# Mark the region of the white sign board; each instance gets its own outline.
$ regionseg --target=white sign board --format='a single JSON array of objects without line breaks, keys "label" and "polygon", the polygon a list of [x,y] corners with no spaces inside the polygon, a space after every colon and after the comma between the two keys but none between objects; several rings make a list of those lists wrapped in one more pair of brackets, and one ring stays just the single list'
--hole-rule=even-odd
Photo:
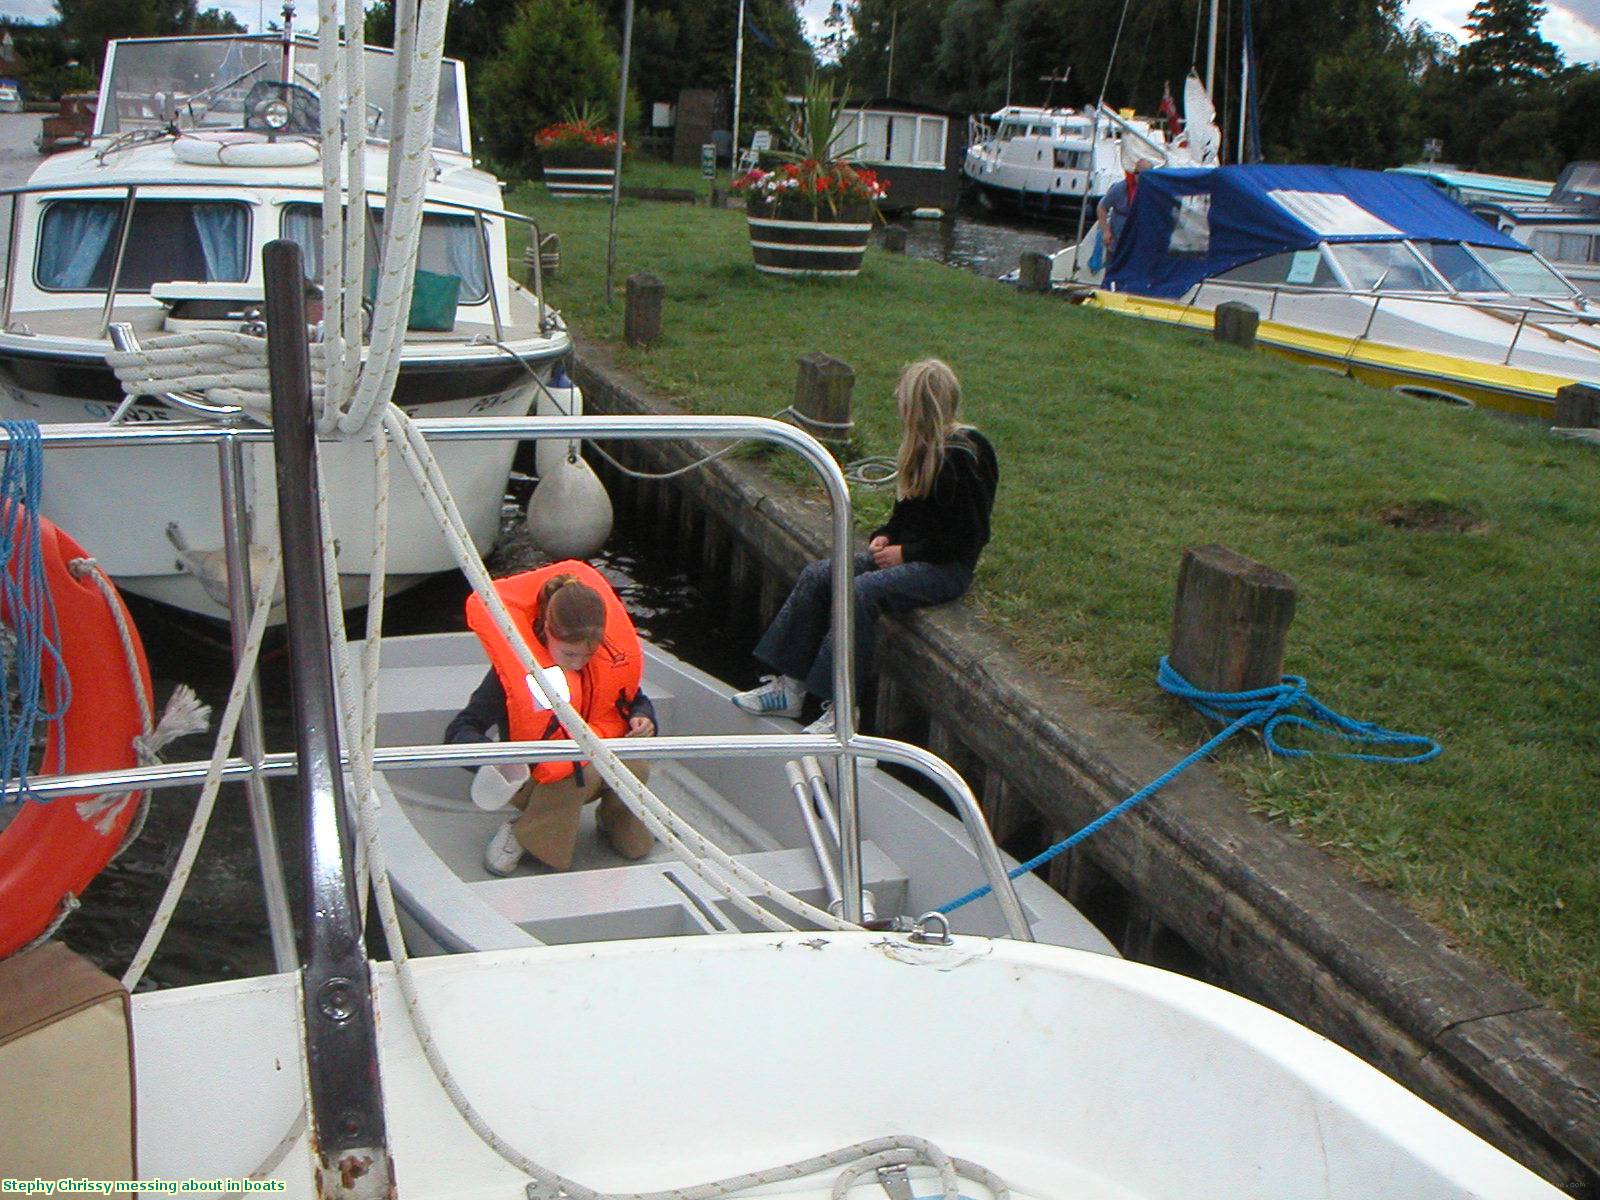
[{"label": "white sign board", "polygon": [[771,134],[769,130],[761,129],[753,132],[751,142],[750,149],[756,153],[771,151]]}]

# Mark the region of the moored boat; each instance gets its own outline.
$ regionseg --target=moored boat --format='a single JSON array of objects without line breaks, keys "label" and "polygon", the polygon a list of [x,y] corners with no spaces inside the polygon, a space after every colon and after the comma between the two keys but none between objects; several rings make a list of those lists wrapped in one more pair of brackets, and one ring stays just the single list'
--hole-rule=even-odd
[{"label": "moored boat", "polygon": [[[91,144],[50,158],[12,196],[7,280],[0,330],[0,417],[53,423],[117,421],[163,424],[232,419],[225,411],[145,396],[128,404],[107,359],[116,325],[133,341],[240,328],[259,318],[262,301],[261,248],[275,237],[294,240],[305,250],[308,280],[320,279],[322,172],[316,96],[319,43],[306,37],[137,38],[110,44]],[[508,225],[526,219],[504,211],[499,180],[473,167],[462,66],[444,61],[414,295],[393,395],[414,413],[467,418],[527,413],[542,389],[560,383],[555,364],[572,346],[558,315],[509,276],[506,251]],[[123,456],[52,455],[42,511],[102,547],[102,562],[126,591],[214,617],[228,612],[211,450],[189,446],[148,446]],[[443,447],[440,458],[480,548],[495,538],[513,446],[507,442],[487,450]],[[360,563],[370,547],[370,463],[335,448],[325,462],[332,490],[343,499],[334,528],[342,557]],[[391,589],[401,588],[454,565],[418,498],[397,495]],[[377,233],[385,220],[390,128],[382,107],[370,103],[365,141],[367,260],[375,274]],[[247,503],[257,545],[269,543],[274,516],[270,461],[246,453]],[[366,49],[369,94],[387,98],[396,66],[392,50]],[[365,601],[366,574],[354,567],[340,579],[349,604]]]},{"label": "moored boat", "polygon": [[1127,225],[1102,274],[1089,269],[1088,247],[1068,247],[1055,256],[1051,278],[1058,286],[1088,285],[1093,303],[1127,314],[1170,323],[1211,325],[1213,311],[1223,303],[1245,304],[1260,315],[1259,344],[1289,357],[1414,395],[1549,420],[1561,385],[1600,381],[1600,320],[1581,291],[1535,251],[1495,229],[1425,182],[1402,175],[1325,167],[1272,165],[1145,171]]}]

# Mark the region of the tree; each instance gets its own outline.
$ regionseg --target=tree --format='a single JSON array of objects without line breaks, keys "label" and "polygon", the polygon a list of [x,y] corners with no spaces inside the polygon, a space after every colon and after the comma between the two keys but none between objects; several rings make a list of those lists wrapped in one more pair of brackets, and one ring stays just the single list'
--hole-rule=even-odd
[{"label": "tree", "polygon": [[1550,76],[1561,67],[1561,57],[1556,48],[1538,33],[1538,25],[1548,10],[1539,0],[1477,0],[1465,23],[1472,36],[1460,53],[1462,70],[1481,76],[1486,75],[1517,83],[1525,83]]},{"label": "tree", "polygon": [[473,121],[490,155],[513,173],[529,173],[536,159],[534,136],[540,128],[559,119],[566,108],[587,102],[604,110],[613,102],[621,65],[598,9],[586,0],[523,0],[510,24],[501,31],[502,50],[484,64],[473,92]]},{"label": "tree", "polygon": [[245,27],[231,14],[215,7],[199,12],[195,0],[56,0],[62,34],[74,44],[81,59],[94,62],[96,74],[102,62],[106,44],[110,39],[154,35],[189,34],[199,32],[245,32]]},{"label": "tree", "polygon": [[1374,169],[1399,165],[1417,153],[1415,86],[1408,69],[1406,46],[1394,40],[1361,33],[1347,41],[1337,54],[1319,60],[1305,97],[1303,126],[1296,132],[1297,147],[1310,161]]}]

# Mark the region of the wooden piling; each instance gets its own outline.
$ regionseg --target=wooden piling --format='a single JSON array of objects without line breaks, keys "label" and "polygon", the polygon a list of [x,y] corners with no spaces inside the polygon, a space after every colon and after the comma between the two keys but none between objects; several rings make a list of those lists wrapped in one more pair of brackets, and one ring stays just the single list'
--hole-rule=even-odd
[{"label": "wooden piling", "polygon": [[1255,344],[1259,321],[1259,312],[1249,305],[1233,301],[1218,304],[1214,312],[1214,337],[1216,341],[1236,346],[1243,349],[1252,349]]},{"label": "wooden piling", "polygon": [[1297,590],[1293,579],[1219,544],[1185,548],[1179,574],[1169,657],[1172,666],[1195,687],[1209,691],[1234,692],[1270,686],[1281,680],[1288,628],[1293,619]]},{"label": "wooden piling", "polygon": [[1019,268],[1019,285],[1023,291],[1046,293],[1051,290],[1051,257],[1036,251],[1025,251],[1020,255]]},{"label": "wooden piling", "polygon": [[792,410],[796,424],[830,447],[841,447],[848,443],[853,433],[852,398],[855,373],[848,364],[823,352],[815,351],[799,357],[795,394]]},{"label": "wooden piling", "polygon": [[627,344],[636,348],[650,346],[661,337],[665,289],[664,283],[652,274],[641,272],[628,277],[626,281],[624,327],[624,336]]},{"label": "wooden piling", "polygon": [[904,253],[907,245],[908,231],[905,227],[897,225],[890,225],[884,229],[882,244],[885,251],[892,253]]},{"label": "wooden piling", "polygon": [[1573,383],[1557,390],[1555,397],[1555,414],[1554,427],[1559,428],[1591,428],[1600,427],[1600,388],[1580,383]]}]

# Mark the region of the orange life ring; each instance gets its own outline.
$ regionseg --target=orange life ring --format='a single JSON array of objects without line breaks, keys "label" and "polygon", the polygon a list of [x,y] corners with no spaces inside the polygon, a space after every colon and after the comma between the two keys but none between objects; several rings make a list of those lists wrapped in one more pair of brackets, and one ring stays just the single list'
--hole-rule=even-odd
[{"label": "orange life ring", "polygon": [[[62,636],[60,665],[46,654],[40,667],[43,706],[53,710],[61,693],[63,671],[71,687],[71,699],[58,730],[51,734],[38,776],[125,769],[138,763],[134,739],[144,731],[143,717],[112,608],[91,577],[74,575],[71,562],[90,558],[80,545],[47,519],[38,518],[46,585],[53,599]],[[0,959],[25,946],[51,926],[67,896],[80,894],[117,851],[140,806],[135,792],[123,806],[98,820],[80,810],[94,795],[61,796],[46,802],[27,801],[0,835]],[[151,696],[151,682],[143,648],[119,596],[111,593],[128,626],[144,696]],[[4,597],[0,596],[0,619],[13,620]],[[5,569],[15,577],[20,567],[14,562]]]}]

